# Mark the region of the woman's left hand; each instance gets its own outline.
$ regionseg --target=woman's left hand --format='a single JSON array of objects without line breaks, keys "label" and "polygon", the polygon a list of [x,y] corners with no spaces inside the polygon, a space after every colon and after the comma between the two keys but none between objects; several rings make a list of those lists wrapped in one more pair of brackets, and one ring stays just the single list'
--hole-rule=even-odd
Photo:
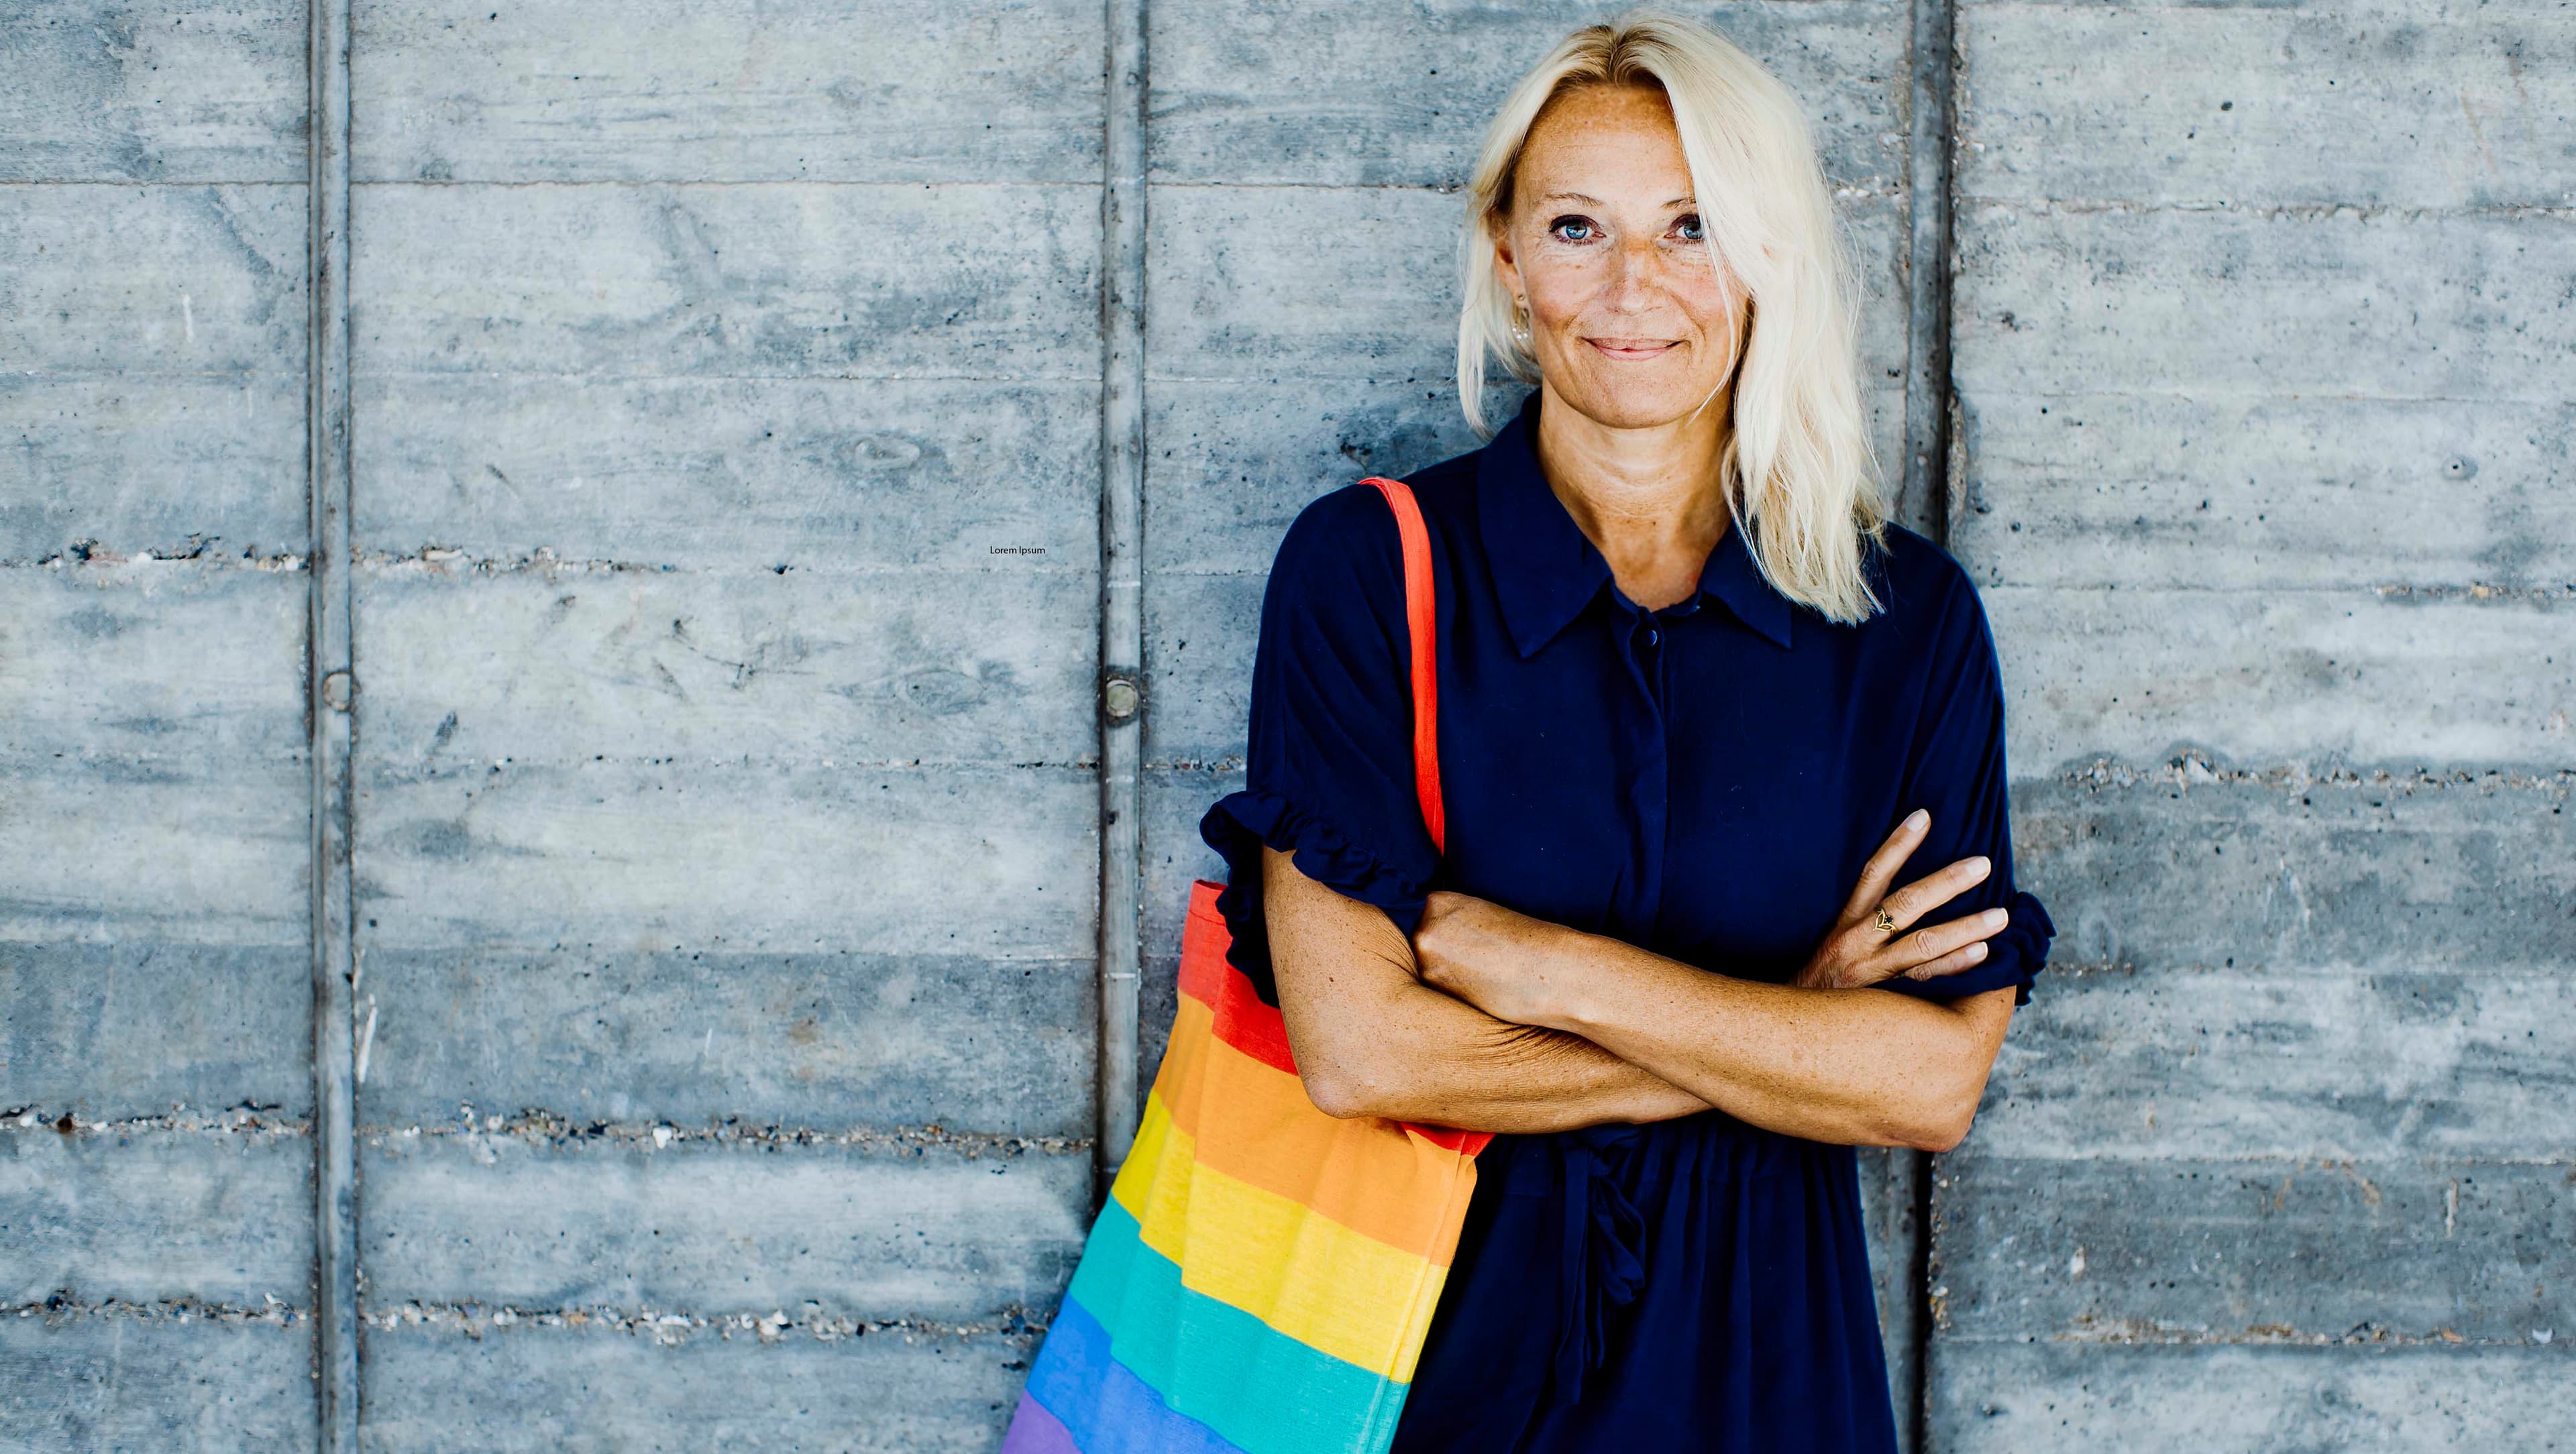
[{"label": "woman's left hand", "polygon": [[1464,1000],[1498,1019],[1525,1025],[1548,1025],[1559,1007],[1557,992],[1567,985],[1552,949],[1576,932],[1461,892],[1432,891],[1413,940],[1418,975],[1426,984]]}]

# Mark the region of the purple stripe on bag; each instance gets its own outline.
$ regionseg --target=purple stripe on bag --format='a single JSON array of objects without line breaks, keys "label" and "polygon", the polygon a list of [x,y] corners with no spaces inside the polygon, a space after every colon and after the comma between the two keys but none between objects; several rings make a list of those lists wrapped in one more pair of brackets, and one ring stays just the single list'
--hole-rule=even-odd
[{"label": "purple stripe on bag", "polygon": [[1001,1447],[1001,1454],[1081,1454],[1069,1431],[1036,1398],[1023,1396]]}]

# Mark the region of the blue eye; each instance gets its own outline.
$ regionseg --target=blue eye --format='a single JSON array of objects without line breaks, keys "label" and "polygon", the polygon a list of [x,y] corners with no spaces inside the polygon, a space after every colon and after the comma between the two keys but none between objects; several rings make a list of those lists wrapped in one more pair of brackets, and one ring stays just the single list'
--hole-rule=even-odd
[{"label": "blue eye", "polygon": [[1549,231],[1563,240],[1578,243],[1591,240],[1596,231],[1595,224],[1588,219],[1577,216],[1568,216],[1557,219],[1550,224]]},{"label": "blue eye", "polygon": [[1675,223],[1677,230],[1685,241],[1700,242],[1705,240],[1703,220],[1698,214],[1686,214]]}]

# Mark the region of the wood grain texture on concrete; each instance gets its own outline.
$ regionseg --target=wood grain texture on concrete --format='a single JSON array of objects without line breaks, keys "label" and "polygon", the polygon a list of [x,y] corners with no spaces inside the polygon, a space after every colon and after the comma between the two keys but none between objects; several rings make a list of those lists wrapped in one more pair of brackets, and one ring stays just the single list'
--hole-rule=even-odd
[{"label": "wood grain texture on concrete", "polygon": [[304,179],[306,130],[305,11],[301,5],[239,0],[62,0],[0,13],[0,52],[19,83],[0,89],[0,181],[300,182]]},{"label": "wood grain texture on concrete", "polygon": [[447,1121],[465,1104],[510,1114],[545,1108],[584,1124],[744,1125],[770,1136],[938,1128],[972,1134],[1077,1139],[1090,1135],[1090,1103],[1064,1089],[1089,1077],[1095,1045],[1085,1032],[1096,992],[1088,956],[991,958],[945,953],[661,951],[605,947],[585,956],[550,947],[520,952],[375,949],[368,957],[366,995],[375,1018],[366,1101],[370,1117],[393,1126]]},{"label": "wood grain texture on concrete", "polygon": [[2389,1454],[2477,1448],[2568,1448],[2563,1392],[2570,1368],[2563,1346],[2492,1348],[2380,1346],[2359,1339],[2316,1346],[2209,1347],[2191,1344],[1945,1343],[1937,1347],[1929,1424],[1934,1448],[1997,1452],[2098,1446],[2176,1454],[2215,1449],[2327,1449]]},{"label": "wood grain texture on concrete", "polygon": [[236,1310],[307,1304],[312,1246],[309,1129],[260,1117],[200,1118],[179,1126],[115,1123],[70,1128],[23,1114],[0,1122],[0,1225],[7,1229],[12,1254],[0,1276],[0,1306],[15,1312],[58,1298],[77,1307],[183,1300]]},{"label": "wood grain texture on concrete", "polygon": [[749,1308],[730,1317],[672,1313],[642,1317],[521,1317],[497,1324],[498,1307],[467,1318],[392,1310],[372,1320],[366,1392],[369,1448],[430,1454],[467,1439],[480,1447],[519,1447],[601,1454],[708,1447],[764,1451],[831,1450],[862,1454],[971,1454],[999,1446],[1038,1336],[1023,1329],[965,1331],[859,1325],[799,1306]]},{"label": "wood grain texture on concrete", "polygon": [[91,1311],[54,1309],[0,1319],[0,1407],[9,1419],[12,1445],[35,1454],[90,1454],[98,1450],[186,1449],[228,1454],[310,1447],[316,1438],[309,1319],[290,1309],[216,1309],[177,1302]]},{"label": "wood grain texture on concrete", "polygon": [[537,1309],[601,1304],[715,1310],[820,1300],[833,1313],[872,1320],[920,1318],[962,1323],[1048,1302],[1058,1295],[1080,1246],[1091,1180],[1087,1157],[1034,1145],[910,1143],[901,1138],[590,1135],[520,1120],[491,1133],[451,1124],[371,1130],[362,1139],[361,1173],[373,1193],[367,1240],[370,1306],[496,1302]]},{"label": "wood grain texture on concrete", "polygon": [[497,9],[460,0],[359,0],[352,85],[370,102],[353,116],[353,165],[360,179],[462,182],[717,180],[732,181],[1051,181],[1098,185],[1103,51],[1099,5],[1070,0],[890,0],[777,6],[753,0],[649,0],[621,7],[614,26],[577,0],[544,0]]}]

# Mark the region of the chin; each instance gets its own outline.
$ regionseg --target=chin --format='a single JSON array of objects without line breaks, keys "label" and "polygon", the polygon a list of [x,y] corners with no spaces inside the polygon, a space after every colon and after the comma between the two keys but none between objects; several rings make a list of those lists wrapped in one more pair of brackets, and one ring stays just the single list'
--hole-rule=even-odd
[{"label": "chin", "polygon": [[1708,398],[1711,390],[1676,380],[1631,379],[1612,384],[1596,375],[1576,382],[1574,387],[1559,386],[1556,393],[1579,413],[1606,428],[1645,429],[1671,425],[1687,417]]}]

